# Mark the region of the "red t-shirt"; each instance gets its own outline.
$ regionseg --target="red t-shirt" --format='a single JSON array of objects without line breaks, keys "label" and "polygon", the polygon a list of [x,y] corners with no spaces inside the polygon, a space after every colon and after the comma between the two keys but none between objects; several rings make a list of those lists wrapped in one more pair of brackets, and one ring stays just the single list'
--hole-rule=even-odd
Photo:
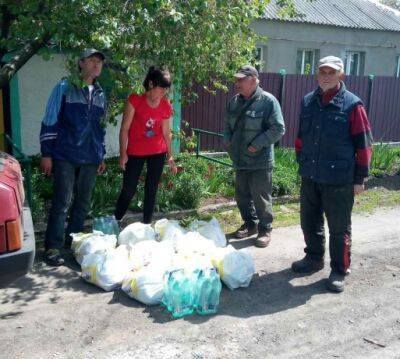
[{"label": "red t-shirt", "polygon": [[135,94],[131,94],[127,100],[134,106],[135,111],[129,131],[128,140],[127,155],[144,156],[158,154],[167,152],[167,148],[165,140],[162,133],[162,122],[169,119],[172,114],[172,108],[170,103],[166,98],[162,98],[158,107],[153,108],[148,105],[145,94],[139,95]]}]

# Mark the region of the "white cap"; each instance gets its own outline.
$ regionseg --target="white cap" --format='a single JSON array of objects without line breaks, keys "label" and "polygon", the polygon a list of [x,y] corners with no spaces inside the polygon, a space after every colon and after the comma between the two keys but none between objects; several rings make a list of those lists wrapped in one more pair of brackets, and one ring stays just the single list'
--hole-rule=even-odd
[{"label": "white cap", "polygon": [[332,68],[336,70],[343,70],[344,66],[342,59],[338,58],[340,57],[331,56],[327,56],[319,60],[318,64],[318,68],[325,67],[325,66],[328,67]]}]

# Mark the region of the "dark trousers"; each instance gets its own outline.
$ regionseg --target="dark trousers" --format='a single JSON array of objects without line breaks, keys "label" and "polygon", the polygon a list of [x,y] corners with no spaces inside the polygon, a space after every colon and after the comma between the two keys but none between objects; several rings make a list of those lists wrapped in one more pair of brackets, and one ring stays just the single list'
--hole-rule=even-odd
[{"label": "dark trousers", "polygon": [[147,166],[147,172],[145,180],[144,195],[143,218],[143,223],[151,223],[152,217],[154,210],[157,191],[163,168],[165,162],[166,154],[162,152],[162,154],[147,156],[129,156],[123,178],[123,186],[117,202],[115,213],[115,217],[117,220],[121,220],[127,210],[131,200],[136,192],[139,179],[141,173],[145,162]]},{"label": "dark trousers", "polygon": [[324,219],[323,215],[325,212],[329,230],[329,249],[331,261],[330,264],[332,269],[340,273],[345,274],[346,270],[350,267],[351,255],[351,214],[354,202],[354,191],[353,184],[339,185],[329,185],[316,183],[310,180],[303,178],[301,183],[300,206],[301,225],[303,232],[306,245],[305,252],[313,258],[318,260],[324,258],[325,248],[325,238]]},{"label": "dark trousers", "polygon": [[[45,236],[45,249],[59,249],[63,246],[64,235],[66,242],[70,242],[70,233],[75,233],[83,231],[84,221],[90,209],[92,191],[95,183],[98,165],[90,164],[75,164],[67,161],[53,160],[53,193],[51,207],[49,214],[47,228]],[[64,230],[65,224],[69,208],[70,210],[67,229]],[[70,209],[71,200],[72,205]]]},{"label": "dark trousers", "polygon": [[264,230],[271,231],[273,219],[272,204],[272,170],[262,169],[258,170],[236,170],[235,194],[235,198],[243,221],[248,225],[254,225],[258,222],[259,231]]}]

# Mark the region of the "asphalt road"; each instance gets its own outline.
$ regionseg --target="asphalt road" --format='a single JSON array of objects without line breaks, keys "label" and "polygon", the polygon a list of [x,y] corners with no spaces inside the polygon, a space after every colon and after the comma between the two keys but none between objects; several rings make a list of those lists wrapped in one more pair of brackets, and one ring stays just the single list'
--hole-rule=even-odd
[{"label": "asphalt road", "polygon": [[254,257],[257,273],[249,287],[233,291],[223,288],[219,313],[209,317],[193,316],[173,321],[163,307],[146,307],[128,297],[121,291],[107,293],[83,281],[79,276],[79,269],[71,259],[69,266],[55,269],[46,266],[38,259],[32,273],[0,291],[0,358],[211,358],[400,358],[400,207],[389,210],[380,210],[372,215],[358,215],[353,217],[353,242],[352,273],[348,278],[345,293],[334,294],[325,290],[325,280],[329,273],[329,255],[327,255],[325,269],[310,276],[296,276],[290,270],[291,262],[303,256],[303,243],[299,226],[278,229],[274,231],[271,246],[265,249],[254,248],[251,239],[234,242],[236,248],[248,247]]}]

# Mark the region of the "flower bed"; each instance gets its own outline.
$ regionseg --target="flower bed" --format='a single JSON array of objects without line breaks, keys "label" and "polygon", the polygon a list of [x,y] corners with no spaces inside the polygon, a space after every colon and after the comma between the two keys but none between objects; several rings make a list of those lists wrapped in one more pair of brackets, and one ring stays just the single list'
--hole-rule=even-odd
[{"label": "flower bed", "polygon": [[[175,176],[170,174],[167,167],[162,176],[157,197],[156,211],[167,212],[173,210],[197,208],[206,200],[211,202],[213,198],[221,200],[221,198],[232,199],[234,195],[234,170],[228,167],[202,158],[198,158],[188,153],[181,153],[176,158],[179,173]],[[99,215],[112,214],[121,188],[122,174],[118,164],[118,157],[106,159],[107,168],[104,174],[98,177],[94,191],[90,215],[95,216]],[[297,173],[298,166],[295,160],[294,151],[290,149],[279,148],[275,150],[275,168],[273,174],[273,197],[299,194],[300,179]],[[40,173],[39,167],[39,158],[35,157],[33,163],[33,174],[32,178],[33,196],[33,204],[32,209],[34,220],[44,217],[51,198],[52,189],[51,179]],[[393,174],[399,172],[400,164],[400,148],[393,148],[384,145],[374,146],[371,174],[376,175]],[[135,212],[141,209],[143,202],[144,175],[139,180],[138,192],[134,197],[129,208]],[[227,157],[223,161],[230,161]]]}]

